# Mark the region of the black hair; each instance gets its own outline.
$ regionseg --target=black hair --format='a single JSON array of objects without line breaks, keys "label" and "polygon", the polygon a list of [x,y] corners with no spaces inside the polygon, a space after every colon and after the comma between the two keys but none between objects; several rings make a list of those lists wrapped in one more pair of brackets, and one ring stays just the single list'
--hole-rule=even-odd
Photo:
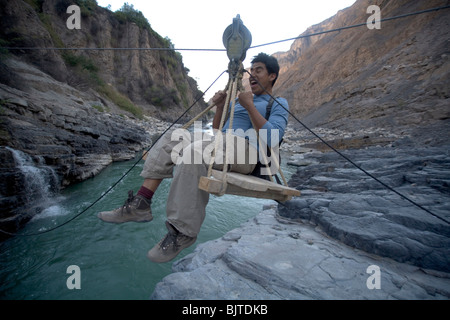
[{"label": "black hair", "polygon": [[259,62],[264,63],[269,74],[273,74],[272,73],[276,74],[276,78],[272,81],[272,86],[274,85],[278,77],[280,68],[277,60],[275,57],[267,55],[266,53],[259,53],[259,54],[255,56],[251,62],[253,64],[257,62]]}]

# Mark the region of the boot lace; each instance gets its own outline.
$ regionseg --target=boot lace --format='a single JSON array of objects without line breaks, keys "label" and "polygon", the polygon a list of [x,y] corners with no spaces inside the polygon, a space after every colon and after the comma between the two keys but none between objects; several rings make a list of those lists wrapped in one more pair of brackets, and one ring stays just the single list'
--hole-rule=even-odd
[{"label": "boot lace", "polygon": [[172,244],[175,249],[177,249],[179,246],[177,240],[178,233],[170,232],[168,233],[167,233],[163,240],[161,241],[160,248],[163,250],[167,250]]},{"label": "boot lace", "polygon": [[134,198],[133,191],[131,190],[129,191],[128,192],[128,197],[127,199],[121,208],[121,212],[122,214],[126,212],[123,211],[125,210],[128,214],[130,210],[130,207],[129,207]]}]

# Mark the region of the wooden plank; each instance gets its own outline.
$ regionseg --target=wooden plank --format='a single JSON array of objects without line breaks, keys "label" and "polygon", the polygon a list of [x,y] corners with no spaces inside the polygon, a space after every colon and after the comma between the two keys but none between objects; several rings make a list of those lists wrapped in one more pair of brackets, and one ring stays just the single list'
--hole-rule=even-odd
[{"label": "wooden plank", "polygon": [[210,178],[202,176],[201,178],[200,176],[199,187],[200,189],[216,195],[220,193],[222,188],[222,181],[220,181],[214,178]]},{"label": "wooden plank", "polygon": [[284,202],[285,201],[289,200],[293,197],[289,195],[280,194],[279,192],[268,191],[262,192],[243,189],[237,186],[229,184],[227,187],[226,194],[227,194],[250,197],[255,198],[259,198],[275,200]]},{"label": "wooden plank", "polygon": [[[235,185],[227,184],[226,193],[227,194],[242,196],[257,198],[272,199],[272,200],[285,201],[289,200],[293,197],[290,195],[285,195],[278,192],[269,190],[264,192],[244,189]],[[219,196],[221,195],[222,181],[215,179],[216,178],[200,177],[199,188],[211,194]]]},{"label": "wooden plank", "polygon": [[[227,172],[227,183],[233,185],[238,186],[244,189],[255,191],[259,191],[263,192],[271,190],[281,192],[279,193],[289,195],[296,196],[300,196],[300,191],[295,189],[266,180],[249,175],[246,175],[233,172]],[[223,173],[222,171],[212,170],[212,176],[218,180],[222,181]]]},{"label": "wooden plank", "polygon": [[[295,189],[284,186],[262,179],[252,176],[229,172],[227,174],[227,183],[225,193],[242,196],[270,199],[281,201],[285,201],[290,200],[294,196],[300,196],[300,191]],[[201,177],[199,183],[199,188],[212,194],[220,195],[222,191],[222,180],[223,172],[215,170],[213,170],[212,177]]]}]

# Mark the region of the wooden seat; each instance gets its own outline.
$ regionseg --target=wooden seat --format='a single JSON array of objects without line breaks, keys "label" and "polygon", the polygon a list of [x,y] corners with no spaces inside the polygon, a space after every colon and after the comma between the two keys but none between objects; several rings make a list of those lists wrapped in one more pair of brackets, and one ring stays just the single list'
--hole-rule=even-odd
[{"label": "wooden seat", "polygon": [[[300,191],[296,189],[285,186],[266,180],[249,175],[246,175],[233,172],[226,172],[226,185],[225,194],[229,194],[250,197],[270,199],[281,201],[285,201],[289,200],[294,196],[300,196]],[[200,189],[215,195],[222,195],[223,191],[223,171],[213,170],[211,177],[200,177],[199,186]]]}]

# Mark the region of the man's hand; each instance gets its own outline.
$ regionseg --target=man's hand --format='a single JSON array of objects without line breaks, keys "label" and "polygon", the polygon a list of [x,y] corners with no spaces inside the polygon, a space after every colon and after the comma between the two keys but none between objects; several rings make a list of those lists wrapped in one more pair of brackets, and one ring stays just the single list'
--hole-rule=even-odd
[{"label": "man's hand", "polygon": [[262,128],[267,121],[263,116],[259,113],[254,104],[253,97],[253,93],[251,92],[241,92],[238,97],[239,101],[239,102],[247,111],[251,120],[253,125],[254,125],[256,130],[258,130]]},{"label": "man's hand", "polygon": [[227,94],[225,91],[220,91],[216,92],[212,99],[213,102],[217,107],[222,108],[224,107],[225,102]]},{"label": "man's hand", "polygon": [[226,91],[220,91],[216,92],[212,99],[213,103],[215,103],[216,107],[216,112],[212,123],[213,129],[219,129],[221,119],[223,111],[224,111],[224,107],[227,95]]},{"label": "man's hand", "polygon": [[252,92],[241,92],[238,97],[239,101],[239,102],[243,107],[249,111],[250,111],[249,109],[253,107],[254,109],[253,96]]}]

